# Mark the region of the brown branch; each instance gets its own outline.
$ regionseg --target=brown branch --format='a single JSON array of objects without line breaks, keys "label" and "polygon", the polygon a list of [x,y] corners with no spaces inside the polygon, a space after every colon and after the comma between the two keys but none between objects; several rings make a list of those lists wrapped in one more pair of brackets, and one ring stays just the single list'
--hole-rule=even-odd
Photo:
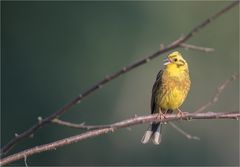
[{"label": "brown branch", "polygon": [[75,105],[79,103],[83,99],[102,87],[109,82],[118,77],[134,69],[139,66],[144,64],[164,53],[174,49],[180,47],[181,44],[185,42],[193,36],[200,30],[218,17],[234,7],[235,6],[239,4],[239,0],[233,2],[229,5],[225,7],[221,10],[216,13],[205,20],[200,24],[192,29],[188,34],[173,42],[164,48],[161,49],[151,55],[136,62],[126,67],[124,67],[120,70],[110,75],[108,75],[102,80],[88,89],[71,101],[65,105],[57,111],[49,116],[43,119],[25,131],[15,137],[9,141],[6,145],[1,148],[1,153],[6,153],[16,145],[16,143],[17,143],[30,136],[37,130],[46,124],[51,122],[54,119],[60,116]]},{"label": "brown branch", "polygon": [[[78,129],[93,130],[107,128],[111,128],[115,125],[114,124],[104,125],[85,125],[85,123],[77,124],[64,121],[63,121],[59,119],[55,119],[53,120],[52,121],[52,122],[59,125],[64,126],[71,128]],[[193,136],[183,130],[176,125],[172,122],[169,122],[169,125],[173,127],[176,130],[187,138],[190,139],[200,140],[200,138],[196,136]]]},{"label": "brown branch", "polygon": [[205,104],[195,111],[195,113],[197,113],[204,112],[207,108],[216,103],[219,99],[219,98],[223,91],[230,83],[239,78],[239,74],[233,74],[230,78],[226,80],[221,84],[220,83],[220,87],[219,85],[215,94],[210,101]]},{"label": "brown branch", "polygon": [[[226,87],[232,82],[239,78],[239,74],[233,74],[233,75],[218,86],[216,92],[212,98],[212,100],[208,102],[195,111],[196,112],[202,112],[206,110],[209,107],[217,102],[220,96]],[[108,128],[112,126],[112,124],[102,125],[85,125],[85,123],[78,124],[65,121],[59,120],[61,119],[55,118],[57,119],[52,120],[52,124],[53,123],[63,126],[65,126],[71,128],[83,129],[87,130],[100,129],[104,128]],[[189,134],[187,133],[184,134],[184,131],[172,123],[171,126],[181,133],[185,135],[185,136],[189,136]],[[190,137],[186,137],[188,138]]]},{"label": "brown branch", "polygon": [[121,128],[125,128],[131,126],[145,123],[163,121],[161,122],[166,122],[178,120],[182,120],[203,119],[234,119],[238,120],[240,117],[240,112],[217,113],[212,112],[209,112],[205,113],[187,113],[180,117],[178,115],[172,114],[167,114],[164,119],[160,119],[158,115],[158,114],[151,115],[145,116],[141,116],[128,119],[112,124],[112,126],[108,128],[93,130],[77,135],[59,140],[54,142],[34,147],[9,156],[0,160],[0,165],[5,165],[13,162],[30,156],[36,154],[47,151],[54,150],[59,147],[60,147],[81,141],[89,138],[94,137],[114,131]]}]

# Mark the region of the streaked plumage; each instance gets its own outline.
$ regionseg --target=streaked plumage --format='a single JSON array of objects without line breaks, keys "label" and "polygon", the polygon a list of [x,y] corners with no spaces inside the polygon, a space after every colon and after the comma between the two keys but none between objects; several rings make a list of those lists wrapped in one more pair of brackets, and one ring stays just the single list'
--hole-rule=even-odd
[{"label": "streaked plumage", "polygon": [[[158,74],[155,82],[152,89],[151,108],[151,114],[158,113],[163,114],[167,113],[171,113],[182,105],[189,91],[191,83],[189,75],[188,65],[186,61],[185,61],[180,53],[176,51],[168,55],[167,61],[168,62],[164,63],[165,67],[164,70],[160,70]],[[156,123],[152,122],[142,139],[142,143],[146,143],[152,140],[154,144],[160,144],[161,140],[161,135],[160,130],[161,132],[162,123]]]}]

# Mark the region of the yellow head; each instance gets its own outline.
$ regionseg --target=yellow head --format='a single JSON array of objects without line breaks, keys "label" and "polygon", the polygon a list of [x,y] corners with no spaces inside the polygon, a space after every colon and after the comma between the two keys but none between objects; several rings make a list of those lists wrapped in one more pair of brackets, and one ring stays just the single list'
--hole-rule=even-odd
[{"label": "yellow head", "polygon": [[188,71],[188,65],[186,61],[187,60],[184,60],[180,52],[176,51],[168,55],[168,58],[164,60],[165,69],[172,71],[178,72],[183,71]]}]

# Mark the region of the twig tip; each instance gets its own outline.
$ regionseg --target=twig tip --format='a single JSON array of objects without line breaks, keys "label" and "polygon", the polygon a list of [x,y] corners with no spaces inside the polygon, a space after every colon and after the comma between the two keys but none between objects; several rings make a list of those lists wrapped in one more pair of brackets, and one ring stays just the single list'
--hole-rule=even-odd
[{"label": "twig tip", "polygon": [[37,119],[40,124],[42,121],[42,117],[40,116],[38,116]]}]

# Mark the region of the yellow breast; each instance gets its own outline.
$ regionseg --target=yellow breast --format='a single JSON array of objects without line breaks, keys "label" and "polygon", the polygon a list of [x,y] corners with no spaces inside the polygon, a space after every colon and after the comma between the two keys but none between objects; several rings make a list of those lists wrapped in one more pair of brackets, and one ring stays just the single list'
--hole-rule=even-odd
[{"label": "yellow breast", "polygon": [[174,109],[172,110],[179,108],[183,103],[188,93],[190,86],[190,81],[188,72],[176,73],[169,73],[168,71],[164,71],[162,81],[162,86],[158,89],[159,92],[156,99],[156,103],[160,108],[165,110],[170,109]]},{"label": "yellow breast", "polygon": [[162,97],[160,93],[158,97],[157,98],[157,103],[159,107],[165,110],[168,109],[174,109],[172,110],[176,109],[181,106],[184,101],[186,97],[186,93],[181,90],[180,90],[176,88],[173,89],[165,92],[167,93],[163,96]]}]

